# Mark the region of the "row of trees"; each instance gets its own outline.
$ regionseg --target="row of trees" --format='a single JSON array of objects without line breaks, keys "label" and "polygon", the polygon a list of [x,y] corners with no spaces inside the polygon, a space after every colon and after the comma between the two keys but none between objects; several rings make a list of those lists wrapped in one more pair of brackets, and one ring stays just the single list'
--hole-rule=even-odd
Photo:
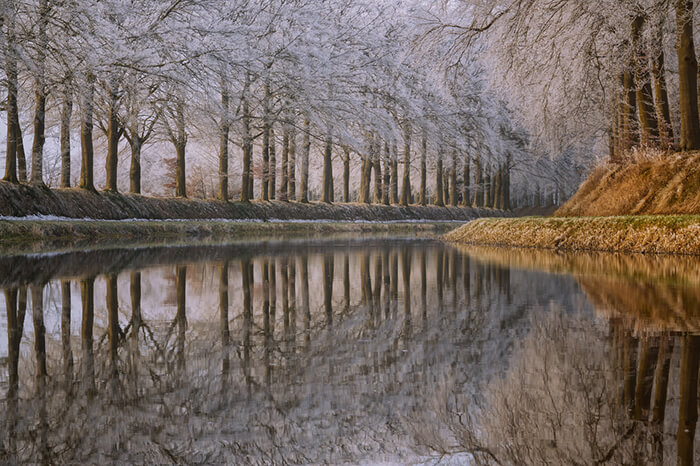
[{"label": "row of trees", "polygon": [[700,126],[698,114],[698,76],[694,23],[698,14],[692,1],[646,0],[596,1],[516,0],[489,2],[465,0],[437,10],[426,21],[431,27],[426,37],[448,37],[457,53],[479,49],[492,57],[494,82],[517,108],[534,140],[552,155],[575,149],[584,152],[607,152],[613,162],[624,163],[635,150],[668,151],[687,151],[700,149]]},{"label": "row of trees", "polygon": [[[189,0],[160,1],[26,0],[2,4],[2,47],[5,57],[7,134],[4,181],[44,185],[53,166],[58,175],[48,183],[70,188],[79,172],[78,187],[92,191],[100,181],[108,192],[157,193],[162,185],[183,197],[196,190],[191,172],[204,173],[213,165],[217,198],[310,200],[312,192],[320,192],[320,201],[355,200],[362,202],[460,204],[508,208],[512,168],[527,159],[526,134],[519,130],[501,98],[486,89],[483,70],[477,60],[464,58],[448,70],[415,47],[421,24],[413,9],[387,1],[315,0]],[[24,148],[24,132],[30,122],[32,135],[31,151]],[[150,159],[149,173],[143,178],[144,159]],[[118,163],[123,152],[129,152],[128,163]],[[342,188],[333,180],[342,169]],[[104,160],[104,171],[94,166]]]}]

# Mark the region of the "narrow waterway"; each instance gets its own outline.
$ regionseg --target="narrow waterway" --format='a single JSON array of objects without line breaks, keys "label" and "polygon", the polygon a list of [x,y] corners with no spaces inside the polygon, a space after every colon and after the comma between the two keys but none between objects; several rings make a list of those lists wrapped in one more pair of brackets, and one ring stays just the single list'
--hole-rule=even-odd
[{"label": "narrow waterway", "polygon": [[700,462],[694,447],[700,350],[700,283],[697,259],[599,255],[562,255],[519,250],[457,248],[427,239],[351,239],[343,238],[168,247],[108,248],[50,254],[0,257],[0,395],[0,452],[3,462],[98,463],[109,461],[149,463],[246,463],[469,462],[517,464],[684,463]]}]

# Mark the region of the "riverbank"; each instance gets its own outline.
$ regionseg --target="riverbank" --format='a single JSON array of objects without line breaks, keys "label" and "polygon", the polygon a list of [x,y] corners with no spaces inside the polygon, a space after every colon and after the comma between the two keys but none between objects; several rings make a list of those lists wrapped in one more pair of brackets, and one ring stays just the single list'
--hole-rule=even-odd
[{"label": "riverbank", "polygon": [[577,218],[550,218],[534,217],[499,219],[481,219],[470,222],[448,233],[444,237],[447,241],[463,244],[545,249],[567,251],[597,251],[639,253],[700,255],[700,215],[660,215],[654,216],[585,217]]},{"label": "riverbank", "polygon": [[177,198],[159,198],[136,195],[102,192],[91,192],[79,189],[51,189],[0,182],[0,217],[54,216],[78,219],[114,220],[135,219],[162,220],[170,219],[205,220],[218,219],[239,220],[315,220],[350,221],[467,221],[475,218],[508,215],[507,213],[490,209],[476,209],[469,207],[444,207],[412,205],[407,207],[352,203],[346,204],[308,203],[273,201],[268,202],[256,201],[247,203]]},{"label": "riverbank", "polygon": [[434,237],[445,233],[457,227],[460,223],[451,221],[431,222],[344,222],[322,221],[279,221],[175,220],[168,221],[148,220],[126,220],[122,221],[92,220],[0,220],[0,255],[13,254],[44,253],[58,250],[94,247],[100,245],[127,247],[146,244],[170,244],[215,241],[248,241],[320,237],[326,238],[365,235],[378,235]]}]

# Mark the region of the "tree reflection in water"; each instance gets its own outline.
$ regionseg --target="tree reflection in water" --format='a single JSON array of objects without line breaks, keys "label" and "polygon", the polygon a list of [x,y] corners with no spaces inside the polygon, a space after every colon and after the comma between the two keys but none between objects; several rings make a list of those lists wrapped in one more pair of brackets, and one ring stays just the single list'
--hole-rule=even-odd
[{"label": "tree reflection in water", "polygon": [[[642,267],[613,260],[613,271],[592,271],[594,259],[565,260],[575,277],[562,274],[562,258],[531,258],[521,252],[459,251],[430,241],[376,241],[208,246],[72,253],[42,258],[0,259],[0,266],[23,268],[2,282],[7,345],[2,368],[2,460],[6,462],[78,463],[119,462],[333,463],[371,461],[417,462],[456,454],[455,460],[506,464],[691,463],[699,457],[694,448],[700,343],[683,303],[693,303],[698,283],[675,274],[671,284],[657,278],[660,270],[684,270],[665,264],[649,267],[658,275],[645,281],[645,289],[619,277]],[[643,310],[631,307],[634,294],[647,300]],[[28,288],[33,321],[24,323]],[[556,266],[555,274],[540,271],[542,263]]]}]

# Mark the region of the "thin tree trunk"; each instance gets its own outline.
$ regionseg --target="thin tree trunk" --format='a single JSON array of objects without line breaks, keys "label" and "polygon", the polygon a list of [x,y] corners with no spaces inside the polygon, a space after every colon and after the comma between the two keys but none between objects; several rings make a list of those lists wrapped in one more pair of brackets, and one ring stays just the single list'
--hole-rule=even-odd
[{"label": "thin tree trunk", "polygon": [[343,161],[343,203],[350,203],[349,185],[350,181],[350,150],[346,145],[343,149],[344,150]]},{"label": "thin tree trunk", "polygon": [[384,165],[383,176],[384,178],[382,186],[382,203],[385,205],[389,205],[390,201],[391,174],[391,155],[390,150],[389,143],[385,141],[384,148]]},{"label": "thin tree trunk", "polygon": [[471,205],[470,200],[470,157],[466,154],[463,161],[463,182],[462,197],[462,201],[461,205],[465,207]]},{"label": "thin tree trunk", "polygon": [[308,116],[305,118],[302,155],[302,163],[301,170],[302,168],[300,187],[300,197],[302,203],[309,203],[309,159],[311,142],[310,139],[310,122]]},{"label": "thin tree trunk", "polygon": [[268,184],[269,188],[268,197],[269,200],[274,200],[276,196],[276,143],[274,127],[274,122],[270,121],[270,140],[269,153],[270,157],[269,166],[269,171]]},{"label": "thin tree trunk", "polygon": [[636,96],[640,125],[641,142],[643,146],[656,146],[658,143],[658,126],[654,107],[651,83],[649,73],[649,58],[643,41],[641,37],[645,21],[643,15],[637,15],[634,19],[632,25],[632,41],[635,51],[635,68]]},{"label": "thin tree trunk", "polygon": [[420,191],[419,195],[420,201],[420,205],[425,206],[427,203],[426,193],[427,185],[426,187],[427,179],[427,139],[424,131],[421,143],[420,175]]},{"label": "thin tree trunk", "polygon": [[119,123],[117,117],[117,113],[118,97],[116,87],[116,83],[112,83],[109,90],[108,113],[108,128],[107,132],[108,146],[106,161],[106,191],[118,193],[117,177],[118,163],[118,147],[120,135]]},{"label": "thin tree trunk", "polygon": [[444,201],[443,194],[444,196],[443,183],[443,156],[442,149],[438,148],[437,164],[436,169],[436,177],[435,196],[435,200],[434,204],[437,206],[442,207],[444,206]]},{"label": "thin tree trunk", "polygon": [[391,204],[398,204],[398,152],[397,147],[395,141],[392,144],[391,172],[391,193],[390,200]]},{"label": "thin tree trunk", "polygon": [[39,0],[39,7],[38,35],[37,48],[38,56],[35,64],[37,69],[35,98],[36,103],[34,119],[34,137],[32,147],[32,169],[30,181],[32,185],[39,186],[44,186],[43,175],[43,167],[45,136],[45,127],[46,107],[47,87],[45,81],[45,56],[47,45],[46,29],[48,24],[48,0]]},{"label": "thin tree trunk", "polygon": [[457,206],[458,201],[457,198],[457,154],[456,150],[452,150],[452,162],[450,170],[450,206]]},{"label": "thin tree trunk", "polygon": [[636,112],[637,102],[634,78],[632,72],[628,71],[623,73],[624,93],[625,97],[624,112],[624,130],[625,140],[624,147],[626,152],[632,149],[639,141],[639,136],[637,131],[638,121],[637,123]]},{"label": "thin tree trunk", "polygon": [[81,130],[81,165],[80,188],[91,191],[95,191],[94,184],[94,157],[93,134],[93,124],[94,86],[95,76],[90,73],[87,77],[87,88],[83,95]]},{"label": "thin tree trunk", "polygon": [[656,26],[653,39],[656,52],[652,59],[652,72],[654,84],[654,91],[656,114],[658,123],[659,137],[661,148],[667,150],[671,149],[674,144],[674,137],[670,117],[670,108],[666,81],[665,60],[665,55],[663,49],[663,21],[659,21]]},{"label": "thin tree trunk", "polygon": [[61,188],[71,188],[71,156],[70,129],[73,103],[72,96],[72,91],[69,78],[67,77],[64,90],[61,114],[60,144],[61,160]]},{"label": "thin tree trunk", "polygon": [[283,128],[282,154],[281,169],[281,181],[278,199],[284,201],[288,201],[288,181],[289,159],[289,126],[287,122],[285,122]]},{"label": "thin tree trunk", "polygon": [[266,82],[264,88],[263,113],[263,136],[262,159],[262,179],[260,195],[260,199],[264,201],[269,200],[269,167],[270,163],[269,159],[270,153],[270,99],[271,98],[269,84]]},{"label": "thin tree trunk", "polygon": [[219,187],[218,198],[223,201],[228,201],[229,197],[228,189],[229,153],[229,134],[230,130],[229,113],[229,107],[230,99],[229,94],[225,87],[225,83],[222,82],[221,102],[222,108],[222,113],[220,125],[220,137],[219,160]]},{"label": "thin tree trunk", "polygon": [[482,201],[482,181],[481,160],[480,155],[476,155],[474,162],[474,181],[475,179],[474,188],[474,193],[472,207],[476,208],[483,206]]},{"label": "thin tree trunk", "polygon": [[27,164],[23,138],[23,132],[20,124],[18,114],[15,118],[16,126],[16,153],[18,176],[18,180],[23,183],[27,182]]},{"label": "thin tree trunk", "polygon": [[368,146],[368,153],[362,156],[360,188],[360,203],[369,204],[370,202],[370,191],[371,169],[371,162],[373,146],[371,139],[370,138]]},{"label": "thin tree trunk", "polygon": [[379,139],[375,137],[373,141],[373,147],[374,145],[372,162],[374,171],[374,186],[373,203],[377,204],[381,203],[382,199],[382,186],[383,178],[382,180],[381,157],[381,147]]},{"label": "thin tree trunk", "polygon": [[408,206],[411,201],[410,169],[411,153],[411,129],[407,124],[404,134],[404,167],[402,187],[400,204],[403,206]]},{"label": "thin tree trunk", "polygon": [[685,151],[700,149],[700,122],[698,112],[698,94],[697,81],[698,67],[694,44],[693,27],[693,2],[688,0],[675,0],[676,19],[678,67],[679,77],[681,131],[680,138],[680,150]]},{"label": "thin tree trunk", "polygon": [[177,134],[176,151],[177,155],[176,162],[176,196],[185,198],[187,197],[186,188],[186,150],[187,136],[185,128],[184,102],[180,99],[178,100],[176,109],[177,115],[176,128]]},{"label": "thin tree trunk", "polygon": [[329,130],[326,140],[324,154],[323,176],[322,187],[322,195],[321,202],[329,203],[333,203],[333,185],[332,162],[332,138]]},{"label": "thin tree trunk", "polygon": [[288,173],[288,200],[292,201],[296,201],[296,132],[295,123],[292,119],[289,135],[289,150]]},{"label": "thin tree trunk", "polygon": [[242,164],[242,177],[240,198],[241,202],[249,202],[251,198],[250,194],[252,183],[251,165],[252,149],[252,144],[250,132],[250,111],[247,97],[247,93],[250,83],[250,78],[247,74],[242,99],[242,106],[243,142],[242,153],[243,157]]}]

